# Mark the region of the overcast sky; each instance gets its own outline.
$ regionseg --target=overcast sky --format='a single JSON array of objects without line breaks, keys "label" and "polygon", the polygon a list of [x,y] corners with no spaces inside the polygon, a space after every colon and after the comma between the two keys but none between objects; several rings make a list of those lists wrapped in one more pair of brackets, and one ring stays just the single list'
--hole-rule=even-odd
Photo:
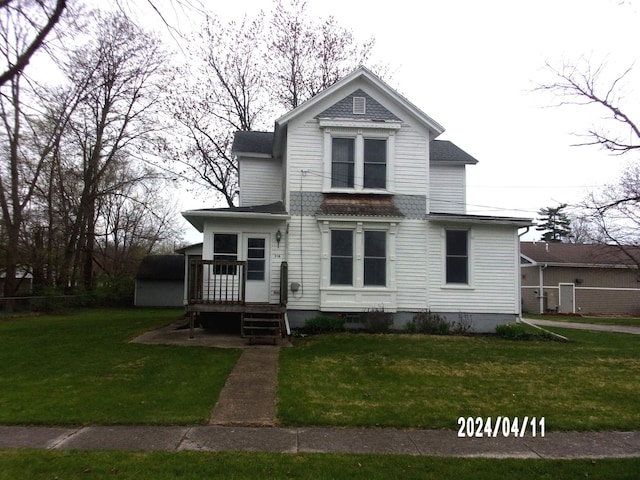
[{"label": "overcast sky", "polygon": [[[357,0],[308,0],[310,13],[319,17],[334,15],[341,25],[351,28],[359,40],[375,37],[374,59],[389,64],[393,75],[391,85],[447,129],[439,138],[452,141],[479,160],[479,164],[468,168],[468,213],[504,215],[535,218],[538,209],[560,203],[578,204],[589,190],[614,181],[625,161],[593,147],[570,146],[580,140],[574,136],[600,120],[594,112],[583,107],[549,108],[555,98],[533,90],[537,84],[551,79],[544,67],[546,62],[559,66],[564,61],[572,62],[582,57],[592,58],[595,65],[606,58],[612,75],[619,74],[637,60],[640,37],[638,2],[613,0],[552,0],[520,1],[498,0],[461,0],[433,1],[397,0],[379,3]],[[236,0],[232,2],[202,2],[224,19],[238,18],[272,6],[268,1]],[[629,88],[628,109],[640,119],[639,108],[631,103],[633,91]],[[635,99],[640,98],[640,82],[636,82]],[[536,238],[539,233],[530,233],[526,239]],[[194,201],[187,208],[202,207]]]}]

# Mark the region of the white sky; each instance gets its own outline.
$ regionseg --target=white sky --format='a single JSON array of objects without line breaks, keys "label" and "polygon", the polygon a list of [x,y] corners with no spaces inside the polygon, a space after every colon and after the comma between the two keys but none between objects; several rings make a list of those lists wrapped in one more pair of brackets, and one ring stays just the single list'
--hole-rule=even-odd
[{"label": "white sky", "polygon": [[[484,0],[447,0],[375,2],[363,0],[308,0],[310,14],[319,17],[334,16],[342,26],[351,28],[359,40],[376,38],[375,60],[389,64],[393,73],[391,85],[447,129],[440,138],[452,141],[479,160],[479,165],[468,167],[468,213],[502,215],[535,218],[538,209],[560,203],[576,204],[594,187],[615,181],[624,161],[594,147],[571,147],[579,140],[571,133],[580,133],[600,119],[585,107],[547,108],[555,99],[532,89],[535,85],[550,78],[544,70],[545,61],[557,66],[564,60],[575,61],[581,56],[592,57],[597,62],[606,57],[613,74],[619,74],[637,60],[640,41],[640,6],[634,1],[606,0],[540,0],[534,1]],[[272,2],[252,0],[205,2],[209,9],[226,19],[239,19],[245,14],[253,15],[259,8],[270,9]],[[194,199],[186,202],[186,208],[204,207]],[[540,234],[532,229],[525,239],[536,239]]]}]

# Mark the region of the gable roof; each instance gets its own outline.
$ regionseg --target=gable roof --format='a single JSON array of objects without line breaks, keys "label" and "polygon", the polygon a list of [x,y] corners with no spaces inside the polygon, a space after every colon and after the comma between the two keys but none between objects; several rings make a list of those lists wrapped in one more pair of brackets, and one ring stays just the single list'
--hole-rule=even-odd
[{"label": "gable roof", "polygon": [[545,264],[555,266],[582,266],[605,267],[630,267],[637,266],[640,261],[640,248],[631,246],[624,247],[626,253],[619,247],[615,245],[591,244],[573,244],[553,242],[521,242],[521,256],[535,264]]},{"label": "gable roof", "polygon": [[[399,122],[402,120],[399,118],[361,89],[358,89],[319,114],[314,118],[329,118],[352,119],[375,121],[392,121]],[[365,98],[365,114],[355,114],[353,111],[353,101],[354,97]]]},{"label": "gable roof", "polygon": [[361,66],[332,85],[276,120],[276,131],[280,127],[286,126],[291,120],[307,111],[330,95],[338,91],[357,79],[361,79],[366,83],[380,90],[390,97],[402,107],[408,111],[437,136],[443,132],[444,128],[437,122],[383,81],[372,72],[365,67]]}]

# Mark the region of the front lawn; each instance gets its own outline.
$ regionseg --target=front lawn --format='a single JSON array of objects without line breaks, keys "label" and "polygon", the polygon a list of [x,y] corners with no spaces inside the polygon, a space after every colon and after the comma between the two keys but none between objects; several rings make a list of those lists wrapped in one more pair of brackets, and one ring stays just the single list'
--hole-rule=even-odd
[{"label": "front lawn", "polygon": [[546,430],[640,430],[640,336],[570,330],[563,330],[572,343],[545,341],[513,341],[490,336],[440,336],[342,334],[314,336],[296,340],[295,347],[281,351],[278,411],[280,420],[289,425],[380,426],[457,429],[457,417],[519,417],[545,417]]},{"label": "front lawn", "polygon": [[238,351],[206,348],[131,344],[127,342],[144,331],[166,324],[178,318],[181,312],[177,310],[88,310],[66,316],[26,317],[0,321],[0,424],[40,424],[63,425],[98,424],[194,424],[205,423],[227,377],[239,355]]},{"label": "front lawn", "polygon": [[328,479],[365,479],[369,480],[401,478],[405,480],[442,479],[454,478],[484,480],[515,478],[519,480],[585,478],[593,480],[635,479],[640,468],[640,459],[570,460],[455,458],[418,457],[397,455],[277,454],[250,452],[236,453],[186,452],[175,453],[155,452],[150,453],[30,451],[0,451],[0,480],[31,479],[115,479],[113,478],[166,480],[178,478],[186,480],[215,479],[283,479],[288,478],[317,480]]}]

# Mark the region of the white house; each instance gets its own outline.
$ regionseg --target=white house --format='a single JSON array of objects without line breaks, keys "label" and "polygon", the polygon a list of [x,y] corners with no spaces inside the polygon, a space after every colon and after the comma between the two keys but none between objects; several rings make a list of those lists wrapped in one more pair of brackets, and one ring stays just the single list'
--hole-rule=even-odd
[{"label": "white house", "polygon": [[[207,305],[223,303],[234,311],[245,311],[248,305],[268,305],[286,312],[292,327],[321,312],[353,313],[382,308],[394,314],[394,327],[401,328],[415,313],[429,309],[455,321],[460,313],[469,314],[475,331],[493,331],[497,324],[514,320],[520,312],[519,228],[530,225],[530,219],[466,214],[466,167],[478,161],[449,141],[436,140],[444,128],[363,66],[277,120],[273,132],[237,132],[232,149],[239,162],[240,206],[236,208],[191,210],[182,215],[203,234],[202,267],[195,267],[190,275],[194,288],[186,300],[192,312],[212,310]],[[211,260],[230,264],[225,267],[212,265]],[[246,285],[233,279],[246,275]]]}]

